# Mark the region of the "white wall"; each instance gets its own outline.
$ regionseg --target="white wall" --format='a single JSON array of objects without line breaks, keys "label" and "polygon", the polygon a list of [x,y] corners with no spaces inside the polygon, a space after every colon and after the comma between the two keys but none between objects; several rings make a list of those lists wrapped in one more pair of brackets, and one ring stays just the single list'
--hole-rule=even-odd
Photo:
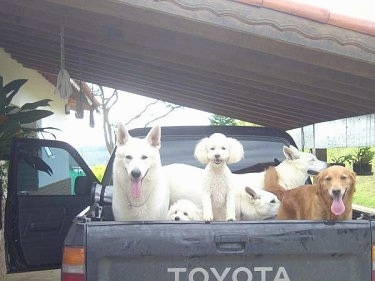
[{"label": "white wall", "polygon": [[[38,72],[34,70],[25,67],[12,58],[0,47],[0,74],[3,78],[3,83],[4,85],[15,79],[29,79],[21,88],[12,101],[15,104],[20,106],[28,102],[33,102],[47,98],[52,100],[50,103],[51,107],[41,107],[41,109],[53,110],[54,114],[41,120],[41,127],[53,127],[58,128],[62,131],[55,130],[51,131],[55,134],[57,139],[64,139],[64,134],[69,132],[69,127],[67,123],[67,117],[64,108],[65,101],[54,94],[55,87]],[[54,138],[49,134],[45,134],[45,138]]]},{"label": "white wall", "polygon": [[317,148],[353,147],[368,146],[375,146],[375,113],[361,116],[320,123],[288,131],[295,141],[298,147]]}]

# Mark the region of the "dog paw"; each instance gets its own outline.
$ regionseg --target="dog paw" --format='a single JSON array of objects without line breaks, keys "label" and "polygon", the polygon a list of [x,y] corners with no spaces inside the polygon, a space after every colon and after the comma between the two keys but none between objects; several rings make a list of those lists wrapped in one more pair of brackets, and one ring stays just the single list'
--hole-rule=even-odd
[{"label": "dog paw", "polygon": [[213,217],[209,216],[205,217],[204,216],[204,220],[205,222],[209,222],[213,221]]}]

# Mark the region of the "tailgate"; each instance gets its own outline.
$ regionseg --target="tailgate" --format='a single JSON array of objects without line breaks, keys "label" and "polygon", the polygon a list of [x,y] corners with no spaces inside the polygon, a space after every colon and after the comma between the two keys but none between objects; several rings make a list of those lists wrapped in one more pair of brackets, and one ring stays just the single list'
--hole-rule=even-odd
[{"label": "tailgate", "polygon": [[228,280],[245,281],[292,280],[327,281],[344,280],[360,281],[371,280],[371,240],[370,221],[355,221],[335,223],[313,222],[295,222],[263,221],[259,222],[216,222],[208,224],[202,223],[167,222],[159,223],[120,223],[116,222],[102,223],[90,223],[87,228],[87,280],[166,281],[188,281]]}]

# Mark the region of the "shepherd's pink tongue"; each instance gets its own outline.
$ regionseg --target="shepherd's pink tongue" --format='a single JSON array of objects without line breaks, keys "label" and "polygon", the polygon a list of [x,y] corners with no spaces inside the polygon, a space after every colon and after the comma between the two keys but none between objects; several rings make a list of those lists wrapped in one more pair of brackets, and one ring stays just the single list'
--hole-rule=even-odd
[{"label": "shepherd's pink tongue", "polygon": [[131,194],[134,199],[135,197],[135,199],[140,197],[141,195],[141,179],[132,179],[131,182]]},{"label": "shepherd's pink tongue", "polygon": [[331,206],[331,210],[334,215],[341,215],[345,210],[345,206],[342,200],[342,198],[334,198]]}]

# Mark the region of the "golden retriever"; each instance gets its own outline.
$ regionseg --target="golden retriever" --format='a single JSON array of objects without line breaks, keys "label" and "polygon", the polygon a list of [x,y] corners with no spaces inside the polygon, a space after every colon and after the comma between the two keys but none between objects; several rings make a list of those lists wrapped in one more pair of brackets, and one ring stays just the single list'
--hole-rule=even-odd
[{"label": "golden retriever", "polygon": [[287,190],[278,184],[278,174],[274,167],[271,167],[266,170],[265,185],[265,190],[275,193],[281,202],[276,219],[285,220],[352,220],[352,205],[353,195],[355,191],[355,186],[356,174],[352,171],[342,166],[330,166],[320,172],[316,178],[315,183],[311,185],[303,185],[293,189]]}]

